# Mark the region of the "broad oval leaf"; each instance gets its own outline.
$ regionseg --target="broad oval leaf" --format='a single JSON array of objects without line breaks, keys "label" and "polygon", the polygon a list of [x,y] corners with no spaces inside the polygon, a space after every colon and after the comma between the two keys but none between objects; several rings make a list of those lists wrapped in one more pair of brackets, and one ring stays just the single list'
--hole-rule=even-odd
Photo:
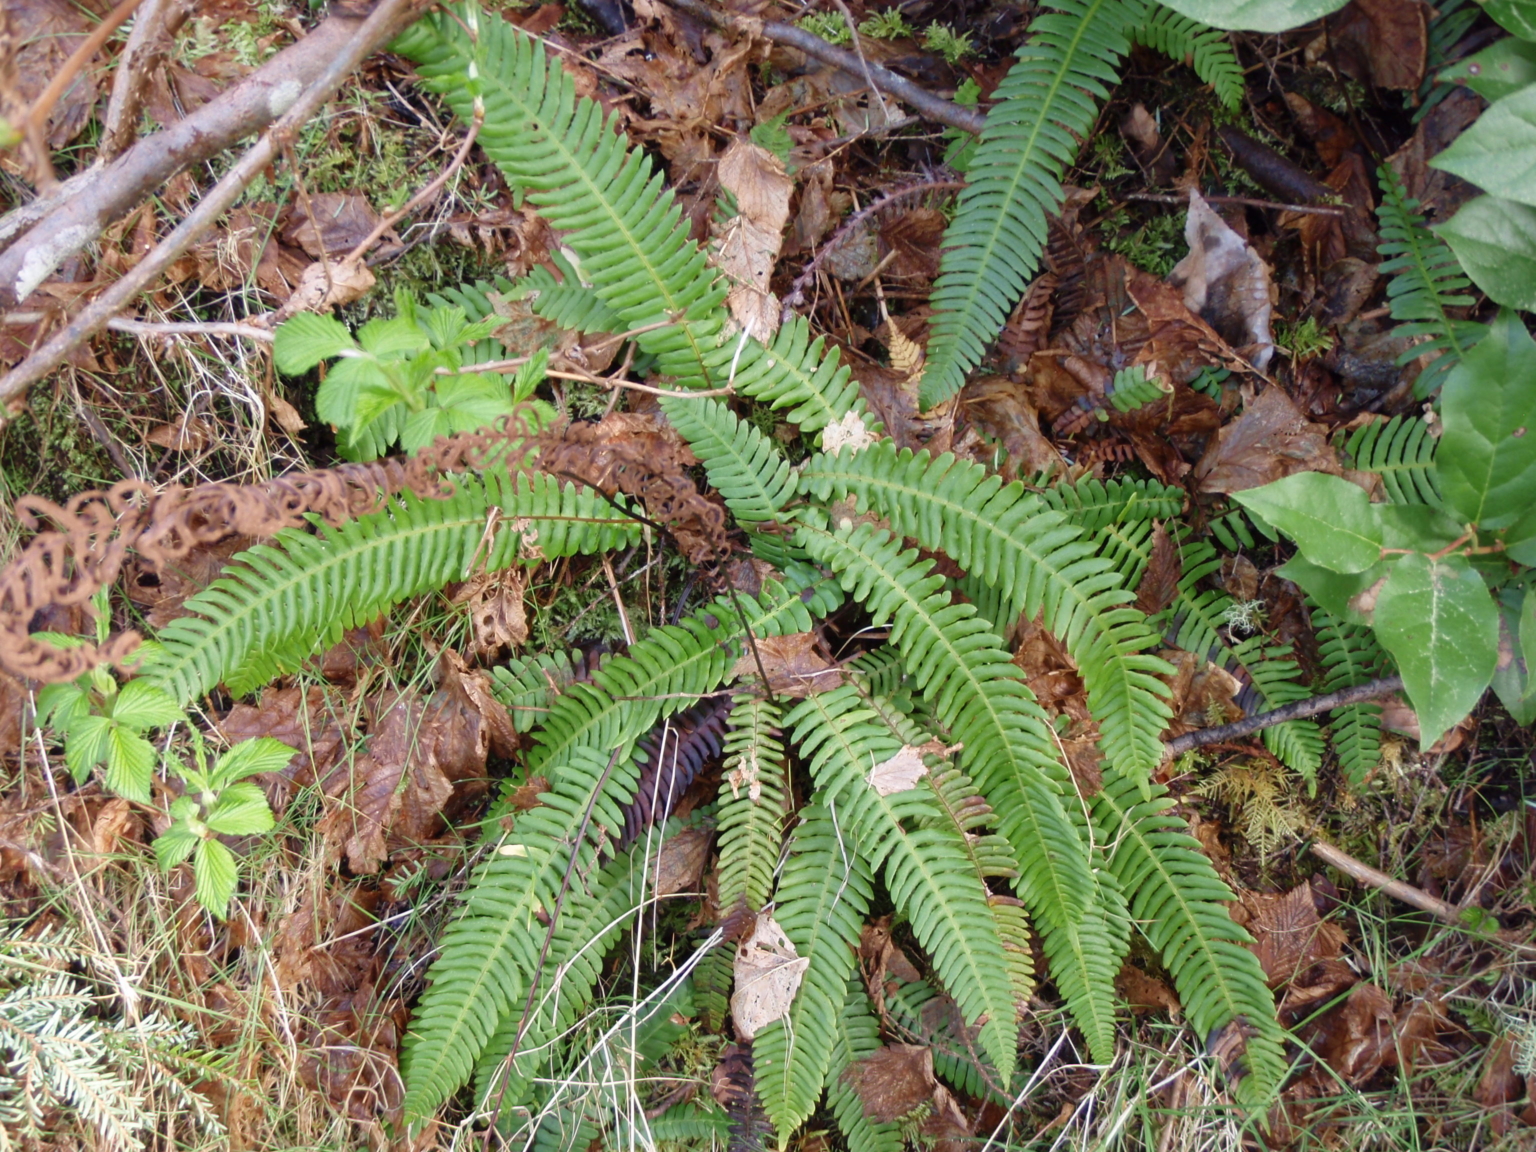
[{"label": "broad oval leaf", "polygon": [[1382,532],[1363,489],[1336,476],[1315,472],[1302,472],[1258,488],[1235,493],[1232,498],[1295,541],[1304,558],[1322,567],[1343,574],[1362,572],[1381,560]]},{"label": "broad oval leaf", "polygon": [[1347,0],[1163,0],[1163,5],[1184,15],[1220,29],[1244,31],[1281,32],[1312,22],[1343,7]]},{"label": "broad oval leaf", "polygon": [[1536,45],[1519,38],[1509,37],[1442,70],[1437,77],[1438,82],[1463,84],[1491,103],[1513,94],[1536,82]]},{"label": "broad oval leaf", "polygon": [[1447,376],[1443,390],[1442,413],[1444,429],[1436,457],[1444,498],[1468,521],[1490,531],[1511,526],[1529,509],[1536,494],[1536,345],[1516,313],[1505,310],[1491,326],[1489,332]]},{"label": "broad oval leaf", "polygon": [[1463,556],[1454,555],[1436,560],[1414,552],[1396,562],[1376,601],[1374,620],[1378,639],[1397,664],[1420,724],[1421,748],[1427,748],[1470,712],[1490,683],[1497,661],[1499,616],[1482,578]]},{"label": "broad oval leaf", "polygon": [[1485,294],[1499,304],[1528,310],[1536,309],[1536,208],[1497,196],[1482,196],[1469,201],[1447,222],[1432,226],[1431,230],[1447,242],[1465,272]]},{"label": "broad oval leaf", "polygon": [[1447,148],[1430,161],[1430,166],[1461,176],[1491,194],[1525,204],[1536,204],[1536,111],[1536,87],[1527,87],[1495,102]]},{"label": "broad oval leaf", "polygon": [[1536,41],[1536,3],[1531,0],[1480,0],[1486,12],[1500,25],[1515,36],[1527,41]]}]

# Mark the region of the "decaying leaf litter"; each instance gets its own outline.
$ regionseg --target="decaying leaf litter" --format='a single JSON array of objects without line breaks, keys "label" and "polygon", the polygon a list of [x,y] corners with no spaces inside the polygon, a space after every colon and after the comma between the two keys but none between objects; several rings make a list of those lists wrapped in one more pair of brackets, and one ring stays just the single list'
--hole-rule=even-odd
[{"label": "decaying leaf litter", "polygon": [[[917,397],[941,237],[959,180],[944,162],[958,136],[870,88],[867,78],[662,4],[511,6],[507,17],[561,51],[566,69],[659,159],[696,239],[709,245],[738,325],[764,338],[793,306],[844,353],[868,405],[900,447],[952,453],[1025,482],[1146,475],[1184,490],[1192,523],[1231,515],[1224,497],[1308,470],[1379,485],[1343,447],[1353,431],[1418,408],[1411,340],[1394,333],[1379,269],[1376,166],[1384,161],[1432,220],[1447,219],[1476,190],[1427,163],[1477,116],[1479,97],[1434,77],[1494,38],[1470,5],[1357,0],[1338,14],[1283,36],[1235,35],[1247,85],[1241,111],[1228,114],[1190,72],[1135,55],[1083,148],[1037,278],[962,393],[925,411]],[[482,573],[354,631],[300,672],[241,699],[215,692],[197,719],[212,743],[271,736],[295,749],[287,768],[257,778],[280,821],[274,838],[228,837],[256,865],[228,921],[204,913],[185,867],[160,876],[146,851],[174,798],[161,781],[149,806],[69,783],[58,749],[28,731],[32,684],[0,679],[8,783],[0,802],[0,857],[13,953],[46,940],[103,1019],[180,1029],[114,1083],[156,1125],[134,1129],[87,1120],[71,1138],[110,1147],[161,1138],[199,1146],[450,1146],[469,1137],[452,1111],[422,1133],[400,1132],[399,1040],[496,780],[513,778],[519,807],[539,805],[540,782],[519,775],[527,713],[491,692],[495,666],[520,651],[578,652],[540,671],[558,694],[696,596],[690,565],[717,566],[744,592],[760,577],[655,401],[667,384],[598,336],[559,334],[519,300],[496,297],[497,337],[513,358],[550,346],[550,404],[567,425],[544,461],[644,516],[647,539],[613,564],[559,558],[517,576]],[[1412,710],[1384,700],[1381,762],[1367,781],[1346,782],[1328,763],[1311,789],[1251,736],[1164,765],[1179,810],[1227,883],[1294,1043],[1295,1068],[1256,1142],[1278,1148],[1364,1143],[1520,1147],[1536,1124],[1531,1068],[1536,1008],[1525,991],[1531,910],[1530,737],[1491,701],[1424,754]],[[176,258],[116,323],[28,393],[0,441],[6,495],[59,499],[128,479],[156,486],[259,481],[338,460],[311,384],[276,375],[268,353],[271,317],[323,299],[354,323],[389,313],[389,295],[549,268],[580,278],[557,236],[474,149],[400,58],[381,54],[296,136],[218,224]],[[0,116],[24,129],[0,162],[12,209],[130,147],[136,130],[180,124],[312,31],[317,15],[281,4],[144,2],[34,125],[25,113],[110,6],[8,5]],[[636,1102],[642,1110],[697,1096],[751,1121],[751,1063],[734,1044],[784,1013],[803,964],[767,913],[720,906],[707,811],[725,760],[719,709],[684,713],[652,739],[631,834],[662,810],[693,824],[654,848],[666,901],[604,977],[611,993],[656,980],[664,949],[716,925],[737,944],[729,1024],[679,999]],[[1196,1070],[1178,999],[1155,957],[1133,953],[1116,985],[1136,1014],[1113,1069],[1075,1064],[1056,990],[1044,982],[1027,1005],[1024,1037],[1042,1077],[1012,1118],[1018,1142],[1111,1139],[1146,1147],[1194,1146],[1212,1082]],[[859,969],[881,1011],[881,1046],[844,1076],[870,1121],[949,1148],[983,1139],[1008,1117],[988,1093],[976,1035],[944,995],[914,1003],[926,963],[906,924],[869,923]],[[857,26],[861,56],[945,97],[970,84],[985,105],[1025,34],[1027,6],[915,3],[896,10],[853,1],[821,6],[808,26],[829,39]],[[24,301],[6,300],[0,358],[13,367],[154,248],[220,173],[220,161],[181,170],[49,270]],[[1320,643],[1297,588],[1275,572],[1286,552],[1263,538],[1226,547],[1201,586],[1225,593],[1227,635],[1293,646],[1309,687],[1324,689]],[[1038,622],[1020,618],[1005,639],[1035,696],[1055,719],[1063,761],[1091,795],[1101,757],[1082,679],[1066,651]],[[165,563],[129,563],[109,607],[114,627],[163,628],[249,539],[232,519]],[[813,633],[762,640],[736,670],[787,701],[842,684],[855,626],[834,619]],[[1174,737],[1264,708],[1251,677],[1169,640]],[[1314,837],[1340,846],[1462,917],[1451,925],[1418,913],[1305,851]],[[1135,597],[1148,613],[1174,604],[1190,554],[1159,525]],[[944,744],[903,747],[868,773],[882,797],[944,768]],[[58,1099],[40,1095],[42,1113],[5,1124],[23,1142],[74,1130]],[[90,635],[93,613],[83,600],[20,623],[26,631]],[[1211,1065],[1241,1073],[1241,1028],[1204,1038]],[[761,407],[750,418],[800,459],[799,432]],[[439,172],[446,186],[409,216],[395,213]],[[1129,386],[1151,388],[1151,403],[1119,404]],[[330,17],[359,21],[369,5],[337,5]],[[761,789],[752,764],[736,763],[742,786]]]}]

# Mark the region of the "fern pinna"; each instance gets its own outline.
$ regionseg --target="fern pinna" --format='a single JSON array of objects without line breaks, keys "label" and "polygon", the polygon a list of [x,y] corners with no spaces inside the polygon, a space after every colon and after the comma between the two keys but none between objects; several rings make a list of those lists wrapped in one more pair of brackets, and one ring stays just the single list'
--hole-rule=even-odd
[{"label": "fern pinna", "polygon": [[[495,673],[495,691],[531,738],[518,779],[548,781],[532,810],[498,804],[456,916],[445,932],[403,1047],[407,1115],[421,1121],[466,1087],[505,1130],[522,1125],[539,1147],[598,1134],[610,1120],[561,1096],[562,1046],[595,997],[605,949],[655,901],[652,849],[673,792],[637,804],[643,742],[657,725],[710,697],[710,733],[725,761],[712,814],[718,837],[721,914],[769,910],[805,965],[797,991],[753,1040],[756,1096],[782,1145],[826,1100],[850,1148],[893,1152],[901,1129],[867,1121],[841,1073],[875,1047],[882,1026],[854,972],[855,950],[870,910],[886,902],[905,918],[932,984],[977,1038],[971,1074],[1005,1101],[1017,1090],[1018,1022],[1038,975],[1055,984],[1095,1061],[1112,1061],[1118,1036],[1114,979],[1136,933],[1167,963],[1190,1020],[1203,1034],[1241,1019],[1248,1043],[1239,1099],[1261,1105],[1284,1073],[1279,1027],[1260,968],[1224,909],[1230,895],[1180,828],[1156,779],[1170,710],[1159,628],[1134,607],[1125,563],[1104,545],[1104,530],[1177,515],[1183,496],[1151,482],[1085,481],[1040,493],[951,456],[912,452],[878,437],[845,367],[796,319],[765,346],[732,329],[719,285],[659,176],[536,40],[470,5],[427,16],[395,44],[461,115],[481,104],[485,151],[558,229],[579,262],[515,285],[469,286],[442,296],[469,317],[488,314],[491,291],[536,293],[534,306],[572,326],[625,333],[669,380],[661,410],[692,449],[757,559],[758,593],[728,592],[606,659],[531,656]],[[288,533],[244,555],[167,630],[147,673],[183,701],[221,684],[242,692],[297,664],[351,623],[478,570],[624,547],[642,535],[621,506],[528,464],[451,477],[441,499],[404,498],[340,528]],[[1061,12],[1041,16],[1006,110],[983,147],[967,214],[992,201],[1003,167],[1026,194],[1019,218],[998,223],[988,261],[1013,260],[1057,195],[1056,181],[1131,38],[1146,39],[1135,0],[1063,0]],[[1001,638],[1022,614],[1054,633],[1080,671],[1104,756],[1102,791],[1088,793],[1066,768],[1056,735]],[[844,683],[792,701],[759,675],[758,641],[807,632],[848,602],[839,622],[885,632],[884,645],[837,670]],[[685,394],[725,384],[816,437],[824,448],[797,467],[727,400]],[[732,948],[712,932],[690,965],[711,1003],[720,1003]],[[973,316],[937,336],[938,380],[951,378],[977,350]],[[1213,64],[1216,41],[1166,21],[1155,44]],[[934,570],[938,554],[965,572],[958,580]],[[1027,154],[1008,157],[1026,120]]]}]

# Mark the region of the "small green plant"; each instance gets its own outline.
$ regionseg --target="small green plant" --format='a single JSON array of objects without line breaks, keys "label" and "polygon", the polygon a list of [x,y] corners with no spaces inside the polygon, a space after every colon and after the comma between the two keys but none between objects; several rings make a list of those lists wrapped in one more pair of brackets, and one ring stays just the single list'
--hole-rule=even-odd
[{"label": "small green plant", "polygon": [[1299,553],[1279,571],[1302,587],[1327,612],[1347,622],[1367,625],[1401,672],[1426,748],[1469,713],[1491,683],[1518,722],[1536,721],[1536,695],[1530,673],[1536,669],[1536,595],[1531,592],[1531,565],[1536,564],[1536,442],[1528,433],[1536,424],[1536,344],[1515,314],[1505,310],[1486,336],[1447,374],[1442,393],[1442,431],[1424,486],[1399,484],[1396,489],[1403,502],[1372,503],[1362,488],[1335,476],[1307,471],[1234,496],[1239,503],[1295,541]]},{"label": "small green plant", "polygon": [[[1105,248],[1126,258],[1128,262],[1161,278],[1168,275],[1187,250],[1183,235],[1183,220],[1180,215],[1172,213],[1155,216],[1139,227],[1132,227],[1130,213],[1121,207],[1104,220]],[[1112,140],[1119,145],[1118,138],[1106,133],[1099,140]],[[1105,170],[1105,178],[1112,178],[1112,171]]]},{"label": "small green plant", "polygon": [[833,45],[843,45],[852,43],[852,36],[846,21],[838,12],[811,12],[795,21],[795,26],[813,34]]},{"label": "small green plant", "polygon": [[232,746],[210,769],[202,737],[192,728],[196,769],[168,757],[189,790],[170,805],[171,826],[154,841],[154,850],[161,869],[168,871],[192,856],[197,901],[221,919],[225,916],[239,880],[235,856],[217,837],[253,835],[269,831],[275,823],[263,791],[245,778],[259,773],[280,771],[293,759],[294,749],[272,738],[249,739]]},{"label": "small green plant", "polygon": [[1279,345],[1289,351],[1293,359],[1299,362],[1312,359],[1332,349],[1335,342],[1333,335],[1321,327],[1315,317],[1309,316],[1296,323],[1281,322],[1277,326],[1276,338]]},{"label": "small green plant", "polygon": [[[943,162],[957,173],[964,174],[979,143],[978,138],[969,133],[951,127],[944,130],[945,149]],[[966,107],[976,107],[980,100],[980,85],[973,77],[966,77],[957,88],[953,99],[956,104]]]},{"label": "small green plant", "polygon": [[[424,308],[405,292],[396,293],[397,317],[367,321],[354,337],[340,321],[307,312],[281,324],[274,340],[274,361],[281,372],[301,374],[334,359],[316,396],[317,415],[338,428],[341,454],[352,460],[373,460],[397,445],[413,452],[440,436],[491,425],[528,399],[543,378],[548,353],[540,352],[528,357],[510,378],[501,371],[477,371],[488,346],[493,356],[503,350],[491,337],[500,324],[499,316],[471,322],[457,305]],[[548,405],[535,405],[536,423],[554,416]]]},{"label": "small green plant", "polygon": [[858,31],[862,35],[877,39],[898,39],[915,36],[915,31],[899,8],[890,8],[867,17],[858,27]]},{"label": "small green plant", "polygon": [[950,25],[934,22],[925,31],[922,43],[924,48],[939,55],[949,64],[955,65],[974,51],[969,33],[956,33]]}]

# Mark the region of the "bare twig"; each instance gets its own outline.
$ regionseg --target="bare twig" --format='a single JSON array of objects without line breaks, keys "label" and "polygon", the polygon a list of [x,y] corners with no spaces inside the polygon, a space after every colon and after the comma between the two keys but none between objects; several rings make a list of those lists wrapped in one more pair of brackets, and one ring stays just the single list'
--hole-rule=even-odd
[{"label": "bare twig", "polygon": [[1176,756],[1201,746],[1238,739],[1290,720],[1307,717],[1336,708],[1377,698],[1402,689],[1401,676],[1389,676],[1335,692],[1303,700],[1229,724],[1190,732],[1166,742],[1165,747],[1170,755]]},{"label": "bare twig", "polygon": [[382,0],[339,53],[334,56],[325,70],[301,93],[261,140],[252,146],[176,228],[134,267],[92,302],[63,329],[0,379],[0,403],[10,408],[30,385],[38,381],[66,357],[68,353],[96,332],[211,227],[276,156],[281,141],[308,121],[329,99],[345,78],[371,53],[394,36],[418,0]]},{"label": "bare twig", "polygon": [[1309,851],[1325,863],[1344,872],[1359,883],[1378,889],[1393,898],[1424,911],[1449,924],[1464,925],[1461,909],[1402,881],[1397,880],[1352,857],[1326,841],[1312,840]]},{"label": "bare twig", "polygon": [[[136,9],[141,0],[120,0],[119,4],[106,16],[70,56],[29,109],[23,129],[30,140],[41,141],[43,129],[54,106],[115,31]],[[53,183],[52,171],[47,151],[43,149],[35,158],[36,170],[43,178],[40,182]]]},{"label": "bare twig", "polygon": [[[1240,196],[1211,195],[1202,197],[1210,204],[1231,204],[1306,214],[1343,216],[1345,212],[1344,208],[1332,205],[1314,205],[1281,203]],[[1121,199],[1133,201],[1186,205],[1189,201],[1187,196],[1172,194],[1138,193],[1121,194]]]},{"label": "bare twig", "polygon": [[269,125],[349,47],[363,21],[356,16],[332,15],[234,86],[167,129],[144,138],[110,164],[97,163],[34,200],[0,217],[0,308],[15,307],[64,262],[98,239],[106,226],[125,215],[179,171],[202,162]]},{"label": "bare twig", "polygon": [[266,343],[273,342],[273,333],[268,329],[254,325],[235,322],[152,322],[116,317],[106,323],[107,329],[143,336],[208,335],[239,337]]},{"label": "bare twig", "polygon": [[978,135],[985,122],[985,116],[978,111],[962,107],[935,95],[880,65],[862,63],[857,55],[838,48],[810,32],[780,21],[763,22],[719,11],[703,0],[667,0],[671,6],[715,27],[762,37],[795,49],[857,77],[864,78],[878,90],[902,100],[926,118]]},{"label": "bare twig", "polygon": [[126,43],[115,68],[110,99],[103,119],[98,158],[102,163],[113,160],[129,146],[136,132],[145,94],[153,72],[169,48],[173,36],[191,12],[192,0],[143,0]]}]

